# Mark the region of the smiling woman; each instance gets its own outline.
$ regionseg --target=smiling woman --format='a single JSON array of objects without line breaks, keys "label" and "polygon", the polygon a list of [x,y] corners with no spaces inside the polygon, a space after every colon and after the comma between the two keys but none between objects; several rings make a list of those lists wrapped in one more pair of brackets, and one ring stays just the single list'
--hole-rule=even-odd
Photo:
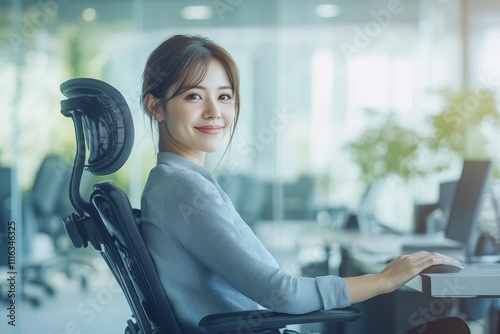
[{"label": "smiling woman", "polygon": [[[159,151],[172,151],[186,157],[190,156],[201,166],[204,162],[205,152],[211,152],[215,150],[231,127],[235,128],[238,120],[239,112],[239,76],[237,68],[232,58],[225,50],[203,38],[180,35],[176,35],[160,45],[149,57],[143,76],[143,89],[142,100],[143,108],[150,117],[158,122],[158,129],[160,137]],[[200,136],[202,134],[213,136],[212,137]]]}]

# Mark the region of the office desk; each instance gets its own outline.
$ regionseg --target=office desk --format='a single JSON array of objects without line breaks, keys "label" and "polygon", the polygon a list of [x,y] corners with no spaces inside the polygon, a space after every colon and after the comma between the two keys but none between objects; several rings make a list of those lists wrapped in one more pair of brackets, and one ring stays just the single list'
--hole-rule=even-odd
[{"label": "office desk", "polygon": [[406,284],[408,286],[427,295],[438,297],[453,297],[460,298],[483,297],[500,297],[500,264],[496,263],[474,263],[472,264],[465,264],[465,268],[460,273],[442,274],[423,274],[416,277]]},{"label": "office desk", "polygon": [[[396,333],[402,329],[412,326],[423,320],[431,320],[439,317],[454,316],[466,313],[474,319],[481,319],[485,329],[484,333],[498,333],[498,315],[494,310],[493,300],[484,299],[484,297],[500,297],[500,263],[464,263],[465,267],[460,273],[440,274],[422,274],[415,277],[401,288],[389,294],[378,296],[364,302],[357,304],[363,315],[359,322],[347,325],[344,333],[351,334],[365,332],[371,328],[378,328],[387,333]],[[406,243],[403,237],[403,242],[397,240],[396,235],[391,242],[386,236],[362,236],[358,245],[355,235],[347,235],[348,242],[342,246],[346,263],[341,274],[343,276],[349,276],[379,272],[385,265],[382,261],[398,255],[394,250],[395,245]],[[375,242],[384,242],[380,252],[374,251],[375,246],[365,247],[371,241]],[[450,256],[454,256],[457,251],[452,251]],[[342,238],[340,233],[337,238]]]}]

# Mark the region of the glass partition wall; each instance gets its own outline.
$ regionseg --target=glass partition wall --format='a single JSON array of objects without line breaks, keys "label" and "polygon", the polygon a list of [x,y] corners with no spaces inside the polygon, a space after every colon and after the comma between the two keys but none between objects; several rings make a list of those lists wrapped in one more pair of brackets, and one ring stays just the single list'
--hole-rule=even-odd
[{"label": "glass partition wall", "polygon": [[[381,1],[350,2],[284,0],[274,1],[104,1],[100,2],[50,0],[44,1],[12,1],[2,4],[2,99],[1,164],[17,166],[19,189],[28,190],[40,161],[49,151],[67,155],[71,164],[73,137],[70,122],[59,115],[59,84],[70,78],[84,76],[102,79],[117,87],[127,98],[136,120],[137,140],[133,156],[116,178],[128,189],[133,203],[137,206],[146,176],[155,159],[154,141],[150,126],[139,108],[140,78],[147,54],[166,37],[178,33],[201,34],[213,39],[232,53],[240,68],[242,93],[241,121],[232,147],[224,157],[219,154],[210,155],[206,166],[214,169],[224,185],[242,175],[253,181],[259,207],[256,218],[266,220],[313,219],[320,208],[336,206],[357,207],[370,183],[381,178],[388,180],[387,186],[404,193],[403,200],[410,211],[414,200],[431,201],[437,188],[431,184],[443,176],[427,167],[450,159],[444,152],[448,148],[430,150],[423,143],[437,131],[429,119],[443,111],[449,98],[444,92],[495,90],[498,85],[498,65],[495,59],[498,11],[494,2],[442,1],[426,0],[417,2]],[[406,137],[399,149],[391,147],[391,134]],[[380,142],[369,146],[369,135],[379,136]],[[430,184],[422,189],[418,185],[424,179]],[[451,161],[459,161],[463,156],[451,155]],[[392,126],[390,133],[381,132],[387,126]]]},{"label": "glass partition wall", "polygon": [[[237,137],[224,163],[219,164],[220,155],[209,156],[208,164],[221,174],[250,174],[254,178],[290,186],[274,190],[293,189],[299,178],[311,179],[313,204],[329,205],[340,204],[357,205],[371,178],[392,174],[390,170],[365,175],[346,145],[357,141],[365,130],[391,118],[396,122],[427,130],[426,117],[439,112],[443,102],[438,92],[445,89],[454,90],[482,85],[491,88],[498,83],[494,58],[496,30],[494,4],[486,1],[479,4],[456,1],[448,2],[428,0],[418,2],[372,1],[354,5],[344,2],[283,0],[275,1],[214,1],[208,5],[201,1],[112,1],[94,2],[53,0],[49,1],[13,1],[2,8],[4,38],[2,43],[3,63],[3,98],[1,163],[10,164],[19,158],[20,184],[24,189],[29,187],[38,164],[47,152],[59,151],[72,155],[71,124],[57,114],[60,95],[58,85],[66,79],[82,76],[100,78],[114,84],[126,97],[134,113],[138,134],[135,152],[141,159],[131,159],[126,170],[131,177],[122,176],[121,180],[131,187],[131,197],[136,204],[149,167],[154,159],[150,129],[139,107],[140,77],[147,54],[167,36],[178,33],[201,34],[213,39],[232,53],[240,68],[242,85],[242,112]],[[272,210],[272,217],[280,219],[286,216],[282,209]]]}]

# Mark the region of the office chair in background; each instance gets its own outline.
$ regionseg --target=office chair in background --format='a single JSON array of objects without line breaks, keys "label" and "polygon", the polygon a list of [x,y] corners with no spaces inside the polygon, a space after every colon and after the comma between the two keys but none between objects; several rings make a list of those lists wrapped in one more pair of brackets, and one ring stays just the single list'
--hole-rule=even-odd
[{"label": "office chair in background", "polygon": [[49,230],[54,221],[60,220],[64,216],[59,216],[57,210],[59,201],[65,182],[65,178],[69,176],[68,170],[58,169],[62,162],[62,157],[55,155],[48,155],[42,161],[37,171],[32,185],[23,200],[22,211],[22,238],[23,264],[24,288],[23,298],[28,301],[34,306],[39,306],[43,297],[29,290],[33,286],[37,287],[43,291],[47,297],[55,294],[55,288],[50,281],[50,276],[57,271],[56,267],[58,263],[53,240],[49,234],[41,231],[42,227],[47,226]]},{"label": "office chair in background", "polygon": [[[86,288],[86,275],[82,271],[86,262],[78,260],[82,255],[72,256],[73,250],[61,245],[61,240],[64,235],[64,230],[60,222],[63,217],[70,213],[69,203],[66,190],[69,184],[71,168],[65,163],[63,156],[55,154],[48,154],[42,161],[37,171],[32,185],[24,197],[22,209],[22,244],[23,260],[22,264],[23,282],[23,298],[34,306],[39,306],[45,296],[53,296],[56,292],[56,288],[51,280],[52,276],[58,273],[63,273],[70,278],[77,277],[81,280],[82,288]],[[85,268],[91,268],[89,263]]]},{"label": "office chair in background", "polygon": [[[64,82],[61,86],[61,91],[68,99],[61,101],[61,111],[64,116],[72,118],[75,128],[77,147],[70,184],[70,200],[76,211],[64,219],[64,226],[75,248],[86,247],[90,244],[100,252],[124,293],[132,312],[132,318],[127,323],[124,333],[135,334],[143,334],[180,333],[174,312],[163,289],[151,258],[141,235],[140,210],[132,208],[128,198],[124,191],[108,180],[95,185],[88,201],[81,198],[80,185],[84,167],[93,175],[108,175],[117,171],[127,160],[132,148],[134,139],[133,121],[127,104],[123,97],[116,89],[104,82],[95,79],[79,78]],[[278,329],[290,324],[321,322],[339,322],[354,321],[360,317],[360,311],[352,307],[347,308],[299,315],[290,315],[261,310],[249,310],[244,312],[210,315],[202,319],[199,324],[200,330],[209,333],[279,333]]]}]

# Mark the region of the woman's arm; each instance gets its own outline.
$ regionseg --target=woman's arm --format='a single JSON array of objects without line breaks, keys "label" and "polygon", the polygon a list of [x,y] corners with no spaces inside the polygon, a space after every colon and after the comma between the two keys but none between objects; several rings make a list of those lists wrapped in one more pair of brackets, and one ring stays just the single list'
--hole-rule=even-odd
[{"label": "woman's arm", "polygon": [[391,292],[397,289],[417,275],[426,268],[432,265],[443,264],[447,264],[451,263],[460,265],[460,262],[441,254],[422,251],[416,253],[400,256],[388,264],[380,273],[369,275],[345,278],[345,280],[349,293],[349,299],[351,304],[366,300],[378,295]]}]

